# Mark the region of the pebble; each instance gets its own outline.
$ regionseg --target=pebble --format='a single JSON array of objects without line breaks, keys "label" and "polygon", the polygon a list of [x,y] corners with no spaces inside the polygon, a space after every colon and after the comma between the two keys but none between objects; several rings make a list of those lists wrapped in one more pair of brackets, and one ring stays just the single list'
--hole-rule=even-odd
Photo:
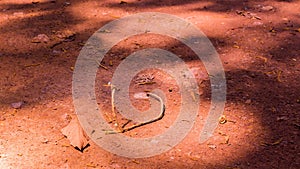
[{"label": "pebble", "polygon": [[7,119],[5,117],[1,116],[0,117],[0,121],[5,121]]},{"label": "pebble", "polygon": [[272,6],[264,6],[260,9],[262,9],[262,11],[270,11],[274,9],[274,7]]},{"label": "pebble", "polygon": [[216,149],[218,147],[214,144],[211,144],[207,146],[212,149]]},{"label": "pebble", "polygon": [[253,25],[258,26],[263,25],[263,23],[261,22],[254,22]]},{"label": "pebble", "polygon": [[15,109],[17,109],[21,108],[24,103],[23,101],[18,101],[20,102],[11,103],[11,107]]},{"label": "pebble", "polygon": [[14,12],[13,15],[16,16],[23,16],[25,14],[22,12]]},{"label": "pebble", "polygon": [[41,43],[42,42],[46,43],[51,39],[45,34],[40,34],[38,35],[32,39],[32,42],[35,43]]},{"label": "pebble", "polygon": [[143,92],[139,92],[141,93],[136,93],[134,94],[134,98],[139,99],[149,99],[149,96],[148,98],[147,93]]},{"label": "pebble", "polygon": [[251,99],[247,99],[245,102],[246,104],[250,104],[252,102]]},{"label": "pebble", "polygon": [[62,53],[62,52],[57,50],[53,50],[52,53],[56,55]]}]

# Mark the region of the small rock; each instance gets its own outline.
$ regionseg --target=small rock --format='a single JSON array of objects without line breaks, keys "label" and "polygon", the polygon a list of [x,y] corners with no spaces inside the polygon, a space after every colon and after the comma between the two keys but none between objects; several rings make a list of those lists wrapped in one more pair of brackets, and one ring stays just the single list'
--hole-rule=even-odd
[{"label": "small rock", "polygon": [[216,149],[218,147],[214,144],[209,144],[208,147],[212,149]]},{"label": "small rock", "polygon": [[25,14],[22,12],[14,12],[13,15],[16,16],[23,16]]},{"label": "small rock", "polygon": [[62,115],[62,117],[65,121],[69,122],[73,119],[72,118],[69,114],[65,113],[66,114]]},{"label": "small rock", "polygon": [[204,80],[208,80],[209,78],[208,74],[200,69],[200,68],[193,67],[192,69],[191,67],[191,71],[196,79]]},{"label": "small rock", "polygon": [[289,21],[289,19],[287,18],[282,18],[283,21]]},{"label": "small rock", "polygon": [[49,140],[45,138],[41,141],[44,145],[45,144],[49,143]]},{"label": "small rock", "polygon": [[52,53],[56,55],[60,54],[61,53],[63,52],[57,50],[53,50]]},{"label": "small rock", "polygon": [[245,102],[246,104],[250,104],[252,102],[251,99],[247,99]]},{"label": "small rock", "polygon": [[139,99],[149,99],[149,96],[148,98],[147,93],[143,92],[138,92],[140,93],[135,93],[134,96],[134,98]]},{"label": "small rock", "polygon": [[122,167],[118,164],[116,163],[114,163],[110,165],[112,168],[120,168]]},{"label": "small rock", "polygon": [[49,38],[46,34],[40,34],[38,35],[32,39],[32,43],[43,43],[41,42],[46,43],[50,40]]},{"label": "small rock", "polygon": [[254,22],[253,25],[255,26],[259,26],[264,24],[261,22]]},{"label": "small rock", "polygon": [[19,102],[11,103],[12,108],[17,109],[21,108],[24,103],[25,102],[21,101]]},{"label": "small rock", "polygon": [[260,9],[263,11],[270,11],[274,9],[274,7],[272,6],[264,6]]},{"label": "small rock", "polygon": [[7,119],[5,117],[1,116],[0,117],[0,121],[5,121]]}]

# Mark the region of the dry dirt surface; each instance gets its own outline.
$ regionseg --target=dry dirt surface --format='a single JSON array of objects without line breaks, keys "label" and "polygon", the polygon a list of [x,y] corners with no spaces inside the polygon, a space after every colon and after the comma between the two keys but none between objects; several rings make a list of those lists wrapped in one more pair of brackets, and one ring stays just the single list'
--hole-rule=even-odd
[{"label": "dry dirt surface", "polygon": [[[43,168],[56,169],[99,168],[111,169],[116,168],[155,168],[234,169],[250,169],[254,168],[265,169],[275,168],[296,169],[300,168],[300,140],[299,136],[300,120],[300,0],[229,0],[225,1],[211,0],[129,0],[125,1],[111,0],[0,0],[0,169],[34,169]],[[68,125],[71,119],[76,117],[72,100],[72,76],[76,60],[84,44],[95,31],[111,21],[140,12],[161,12],[175,15],[192,23],[202,30],[216,48],[224,67],[227,84],[227,99],[223,118],[214,133],[205,143],[198,143],[199,134],[209,109],[211,97],[209,76],[193,52],[184,45],[172,38],[151,34],[131,37],[115,45],[100,63],[105,67],[100,67],[95,81],[96,85],[97,101],[101,109],[106,112],[108,122],[111,115],[111,88],[103,86],[111,80],[114,72],[123,59],[135,51],[152,47],[165,49],[174,53],[182,58],[193,72],[199,85],[199,93],[201,101],[200,108],[194,127],[184,140],[167,152],[152,157],[134,159],[118,156],[106,151],[91,141],[83,151],[74,148],[66,137],[61,133],[61,129]],[[165,131],[177,117],[180,103],[179,91],[176,81],[163,72],[156,70],[147,70],[136,76],[130,85],[131,101],[138,110],[147,110],[150,106],[148,100],[136,100],[133,93],[159,88],[165,93],[167,102],[165,116],[160,120],[124,133],[128,136],[137,138],[150,137]],[[126,123],[125,119],[116,112],[118,123]],[[152,83],[142,84],[146,81]]]}]

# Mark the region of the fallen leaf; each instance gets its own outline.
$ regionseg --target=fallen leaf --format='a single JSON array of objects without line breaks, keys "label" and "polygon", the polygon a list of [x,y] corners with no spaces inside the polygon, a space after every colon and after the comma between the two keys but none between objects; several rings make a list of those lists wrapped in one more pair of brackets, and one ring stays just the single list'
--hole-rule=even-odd
[{"label": "fallen leaf", "polygon": [[78,149],[82,151],[88,144],[88,141],[87,136],[80,125],[77,119],[78,118],[73,118],[69,124],[61,130],[62,134],[66,136],[70,142],[70,143],[73,147],[77,147]]}]

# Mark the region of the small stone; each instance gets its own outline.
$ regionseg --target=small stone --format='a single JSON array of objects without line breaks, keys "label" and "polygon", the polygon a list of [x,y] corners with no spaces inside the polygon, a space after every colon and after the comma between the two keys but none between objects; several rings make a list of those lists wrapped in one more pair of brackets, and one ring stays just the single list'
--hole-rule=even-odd
[{"label": "small stone", "polygon": [[69,114],[65,113],[66,114],[62,115],[62,117],[65,121],[70,122],[72,118]]},{"label": "small stone", "polygon": [[209,144],[208,147],[212,149],[216,149],[218,147],[214,144]]},{"label": "small stone", "polygon": [[57,50],[53,50],[52,52],[54,55],[58,55],[59,54],[63,52]]},{"label": "small stone", "polygon": [[46,35],[46,34],[40,34],[38,35],[32,39],[32,43],[43,43],[41,42],[46,43],[51,39]]},{"label": "small stone", "polygon": [[49,142],[49,140],[47,139],[45,139],[41,142],[44,144],[50,143]]},{"label": "small stone", "polygon": [[139,92],[141,93],[136,93],[134,94],[134,98],[139,99],[149,99],[149,96],[148,98],[147,93],[143,92]]},{"label": "small stone", "polygon": [[252,102],[251,99],[247,99],[245,102],[246,104],[250,104]]},{"label": "small stone", "polygon": [[203,80],[208,80],[209,78],[208,74],[204,71],[199,68],[194,67],[190,69],[196,79]]},{"label": "small stone", "polygon": [[13,15],[16,16],[23,16],[25,14],[22,12],[14,12]]},{"label": "small stone", "polygon": [[0,121],[5,121],[7,119],[5,117],[1,116],[0,117]]},{"label": "small stone", "polygon": [[261,9],[264,11],[270,11],[274,9],[274,7],[272,6],[263,6]]},{"label": "small stone", "polygon": [[259,26],[264,24],[261,22],[254,22],[253,25],[255,26]]},{"label": "small stone", "polygon": [[21,108],[24,103],[25,102],[21,101],[19,102],[11,103],[12,108],[17,109]]}]

